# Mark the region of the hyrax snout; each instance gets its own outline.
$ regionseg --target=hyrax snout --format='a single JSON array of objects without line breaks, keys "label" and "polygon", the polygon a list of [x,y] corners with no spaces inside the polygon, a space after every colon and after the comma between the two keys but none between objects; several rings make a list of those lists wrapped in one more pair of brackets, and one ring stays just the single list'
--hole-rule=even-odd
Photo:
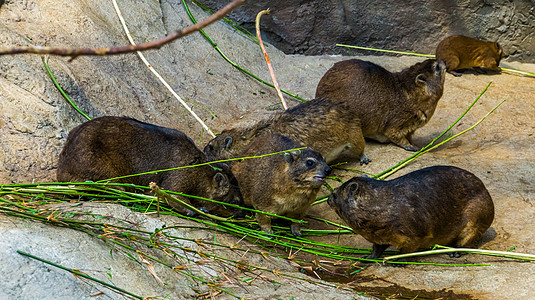
[{"label": "hyrax snout", "polygon": [[[296,219],[301,219],[312,203],[325,180],[331,170],[319,153],[309,148],[254,159],[247,159],[233,164],[232,169],[238,180],[244,199],[245,204],[259,210]],[[293,149],[301,148],[301,145],[284,136],[275,134],[266,134],[258,137],[245,149],[242,155],[246,156],[268,154]],[[257,212],[256,218],[263,232],[272,233],[271,225],[271,217]],[[300,223],[291,223],[291,231],[294,236],[301,236]]]},{"label": "hyrax snout", "polygon": [[334,103],[326,99],[315,99],[315,100],[302,103],[274,116],[267,120],[261,121],[247,128],[234,128],[224,131],[205,146],[204,151],[211,159],[226,159],[236,157],[254,140],[264,134],[278,134],[286,136],[301,145],[312,148],[323,155],[328,163],[347,161],[358,161],[362,164],[366,164],[370,161],[364,153],[365,142],[361,129],[360,120],[356,119],[347,105]]},{"label": "hyrax snout", "polygon": [[447,71],[455,76],[461,76],[462,74],[455,71],[469,68],[473,68],[480,73],[486,73],[484,69],[486,69],[497,72],[501,70],[499,66],[503,53],[503,49],[498,42],[485,41],[461,35],[454,35],[446,38],[439,43],[436,50],[436,58],[439,59],[445,60],[447,69]]},{"label": "hyrax snout", "polygon": [[365,138],[369,138],[382,142],[392,142],[409,151],[418,151],[418,147],[412,144],[412,136],[415,130],[423,126],[430,120],[443,93],[445,66],[444,61],[431,59],[418,63],[398,73],[392,73],[382,67],[370,62],[356,59],[351,59],[336,63],[323,76],[318,85],[316,92],[316,97],[324,98],[337,103],[347,103],[354,117],[360,120],[362,133]]},{"label": "hyrax snout", "polygon": [[435,166],[419,170],[389,181],[382,181],[364,177],[356,177],[344,183],[328,198],[328,203],[352,229],[374,245],[371,258],[378,258],[386,248],[391,245],[397,248],[402,254],[428,248],[436,244],[460,247],[477,247],[479,239],[490,226],[494,217],[494,207],[492,199],[481,180],[471,173],[460,168],[449,166]]},{"label": "hyrax snout", "polygon": [[[145,123],[126,117],[105,116],[86,122],[71,130],[59,158],[57,173],[57,180],[65,182],[97,181],[122,176],[208,162],[205,154],[198,149],[190,138],[180,131]],[[162,188],[187,194],[239,205],[242,203],[242,198],[235,178],[226,164],[214,163],[214,164],[119,179],[118,182],[132,183],[138,185],[148,186],[150,182],[155,182]],[[228,216],[236,214],[241,215],[241,210],[207,201],[191,199],[192,204],[214,214]],[[178,211],[185,212],[181,206],[175,203],[169,203]]]}]

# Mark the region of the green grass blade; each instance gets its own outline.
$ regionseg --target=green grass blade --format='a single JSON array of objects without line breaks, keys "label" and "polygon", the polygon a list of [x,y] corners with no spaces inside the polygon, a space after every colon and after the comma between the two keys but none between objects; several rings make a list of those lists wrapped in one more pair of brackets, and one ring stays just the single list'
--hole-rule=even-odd
[{"label": "green grass blade", "polygon": [[18,250],[16,252],[22,255],[39,261],[53,266],[69,272],[77,276],[85,278],[98,283],[107,287],[117,292],[128,295],[137,299],[144,299],[144,297],[139,296],[105,282],[90,276],[77,270],[71,269],[49,261],[43,259],[25,252]]},{"label": "green grass blade", "polygon": [[[244,69],[234,62],[228,58],[211,38],[201,29],[199,31],[223,58],[234,67],[248,75],[258,81],[272,88],[276,88],[274,85],[259,78],[259,77]],[[184,6],[188,15],[193,23],[195,24],[197,23],[195,19],[191,13],[187,4],[185,0],[181,0]],[[303,102],[308,101],[296,95],[281,89],[282,92],[290,96]]]},{"label": "green grass blade", "polygon": [[42,61],[51,79],[56,87],[69,104],[78,112],[84,117],[88,120],[91,120],[91,118],[78,108],[76,104],[70,99],[61,87],[54,76],[46,62],[46,58],[42,56]]}]

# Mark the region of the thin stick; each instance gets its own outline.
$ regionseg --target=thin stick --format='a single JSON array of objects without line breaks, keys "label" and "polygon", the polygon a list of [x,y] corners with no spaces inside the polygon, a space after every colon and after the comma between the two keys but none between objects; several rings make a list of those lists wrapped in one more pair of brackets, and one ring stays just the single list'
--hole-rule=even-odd
[{"label": "thin stick", "polygon": [[393,260],[401,258],[420,256],[430,255],[437,254],[455,252],[462,252],[480,254],[485,255],[498,256],[502,256],[510,258],[514,258],[526,260],[535,261],[535,255],[520,253],[515,253],[503,251],[484,250],[480,249],[462,248],[451,248],[445,247],[446,249],[431,250],[412,253],[402,254],[385,257],[384,256],[383,261]]},{"label": "thin stick", "polygon": [[258,39],[268,67],[274,86],[277,91],[277,93],[285,110],[289,109],[288,108],[287,104],[281,92],[277,81],[268,55],[266,51],[263,43],[261,38],[260,29],[260,20],[261,16],[265,14],[269,14],[269,9],[261,11],[257,14],[255,22],[256,31]]},{"label": "thin stick", "polygon": [[[215,135],[210,129],[184,101],[173,89],[166,81],[152,66],[146,59],[144,55],[139,51],[135,51],[143,62],[149,69],[160,81],[168,90],[182,105],[201,125],[214,139]],[[132,46],[137,46],[136,45],[128,28],[120,10],[117,4],[116,0],[112,0],[115,10],[119,18],[127,37],[130,42]]]},{"label": "thin stick", "polygon": [[35,256],[19,250],[16,252],[22,255],[39,261],[67,271],[77,276],[79,276],[93,281],[103,285],[111,289],[128,295],[138,299],[144,299],[144,297],[139,296],[122,289],[110,284],[92,277],[77,270],[68,268],[51,262]]},{"label": "thin stick", "polygon": [[71,49],[65,48],[44,47],[40,46],[18,47],[12,47],[0,49],[0,55],[13,54],[33,53],[34,54],[49,54],[63,56],[69,56],[73,58],[85,55],[96,55],[100,56],[105,55],[112,55],[130,53],[137,51],[142,51],[152,49],[159,49],[164,45],[177,39],[195,32],[217,21],[245,2],[245,0],[235,0],[201,22],[180,30],[175,31],[161,39],[151,41],[133,46],[134,45],[128,45],[119,47],[101,48],[96,49],[88,48]]}]

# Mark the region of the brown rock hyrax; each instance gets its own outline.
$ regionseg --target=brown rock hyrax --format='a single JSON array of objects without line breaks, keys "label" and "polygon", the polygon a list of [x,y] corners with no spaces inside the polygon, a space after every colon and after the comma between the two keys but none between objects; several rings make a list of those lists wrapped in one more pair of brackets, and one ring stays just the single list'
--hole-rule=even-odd
[{"label": "brown rock hyrax", "polygon": [[390,181],[382,181],[364,177],[355,177],[340,186],[328,199],[328,203],[352,229],[374,245],[370,258],[378,258],[389,245],[395,246],[402,254],[428,248],[436,244],[460,247],[477,247],[480,237],[490,226],[494,217],[494,207],[493,202],[482,181],[470,172],[451,166],[435,166],[418,170]]},{"label": "brown rock hyrax", "polygon": [[[59,158],[57,173],[57,181],[68,182],[97,181],[121,176],[208,162],[205,154],[198,149],[190,138],[180,131],[145,123],[126,117],[104,116],[84,123],[71,130]],[[146,186],[153,182],[166,189],[187,194],[239,205],[242,203],[241,195],[235,178],[227,165],[220,163],[209,165],[131,177],[121,179],[117,181]],[[193,205],[211,213],[226,216],[240,213],[242,211],[211,202],[195,199],[190,199]],[[179,204],[169,203],[178,211],[186,212]]]},{"label": "brown rock hyrax", "polygon": [[[296,219],[301,219],[312,203],[331,170],[319,153],[309,148],[255,159],[247,159],[233,164],[232,169],[238,180],[245,204],[259,210]],[[275,134],[267,134],[259,137],[248,146],[242,154],[244,156],[266,154],[292,149],[301,148],[299,144],[284,136]],[[256,213],[256,218],[263,232],[272,233],[270,216]],[[301,236],[300,223],[291,223],[291,231],[294,236]]]},{"label": "brown rock hyrax", "polygon": [[390,141],[409,151],[417,151],[419,148],[412,144],[411,138],[415,130],[423,126],[430,120],[443,93],[445,66],[443,61],[427,60],[416,64],[398,73],[392,73],[373,63],[356,59],[352,59],[335,63],[333,67],[327,71],[320,81],[316,91],[316,97],[321,97],[337,103],[347,102],[354,117],[360,119],[363,136],[382,142]]},{"label": "brown rock hyrax", "polygon": [[447,71],[455,76],[461,76],[462,74],[454,71],[463,69],[472,68],[481,73],[487,73],[480,68],[491,70],[497,72],[501,70],[498,66],[502,57],[503,50],[499,43],[497,42],[484,41],[461,35],[454,35],[446,38],[439,43],[436,50],[436,59],[445,60]]},{"label": "brown rock hyrax", "polygon": [[267,120],[261,121],[250,127],[225,130],[219,135],[208,143],[204,151],[211,159],[226,159],[236,157],[254,140],[259,136],[267,133],[284,135],[301,145],[312,148],[322,154],[327,163],[358,160],[362,164],[366,164],[370,161],[364,153],[365,141],[361,131],[360,121],[354,117],[348,106],[344,104],[340,105],[324,99],[315,99],[298,105],[274,116]]}]

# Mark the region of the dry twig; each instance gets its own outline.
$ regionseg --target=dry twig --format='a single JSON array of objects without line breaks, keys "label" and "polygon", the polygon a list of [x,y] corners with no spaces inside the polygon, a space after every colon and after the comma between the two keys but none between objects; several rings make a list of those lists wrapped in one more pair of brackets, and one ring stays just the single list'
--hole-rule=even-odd
[{"label": "dry twig", "polygon": [[30,53],[43,55],[47,54],[63,56],[71,56],[73,59],[79,56],[88,55],[100,55],[112,55],[121,54],[160,48],[164,45],[184,36],[191,34],[211,24],[220,19],[239,6],[244,3],[245,0],[235,0],[201,22],[176,31],[168,35],[161,39],[135,45],[127,45],[119,47],[94,49],[90,48],[85,48],[73,49],[35,46],[21,47],[13,47],[0,49],[0,55],[17,54]]},{"label": "dry twig", "polygon": [[260,45],[266,61],[273,83],[274,86],[277,91],[277,93],[285,110],[289,109],[279,87],[277,80],[276,80],[274,72],[268,55],[266,51],[263,43],[261,38],[260,29],[260,20],[261,16],[265,14],[269,14],[269,9],[262,11],[258,13],[255,21],[256,31],[259,42]]}]

